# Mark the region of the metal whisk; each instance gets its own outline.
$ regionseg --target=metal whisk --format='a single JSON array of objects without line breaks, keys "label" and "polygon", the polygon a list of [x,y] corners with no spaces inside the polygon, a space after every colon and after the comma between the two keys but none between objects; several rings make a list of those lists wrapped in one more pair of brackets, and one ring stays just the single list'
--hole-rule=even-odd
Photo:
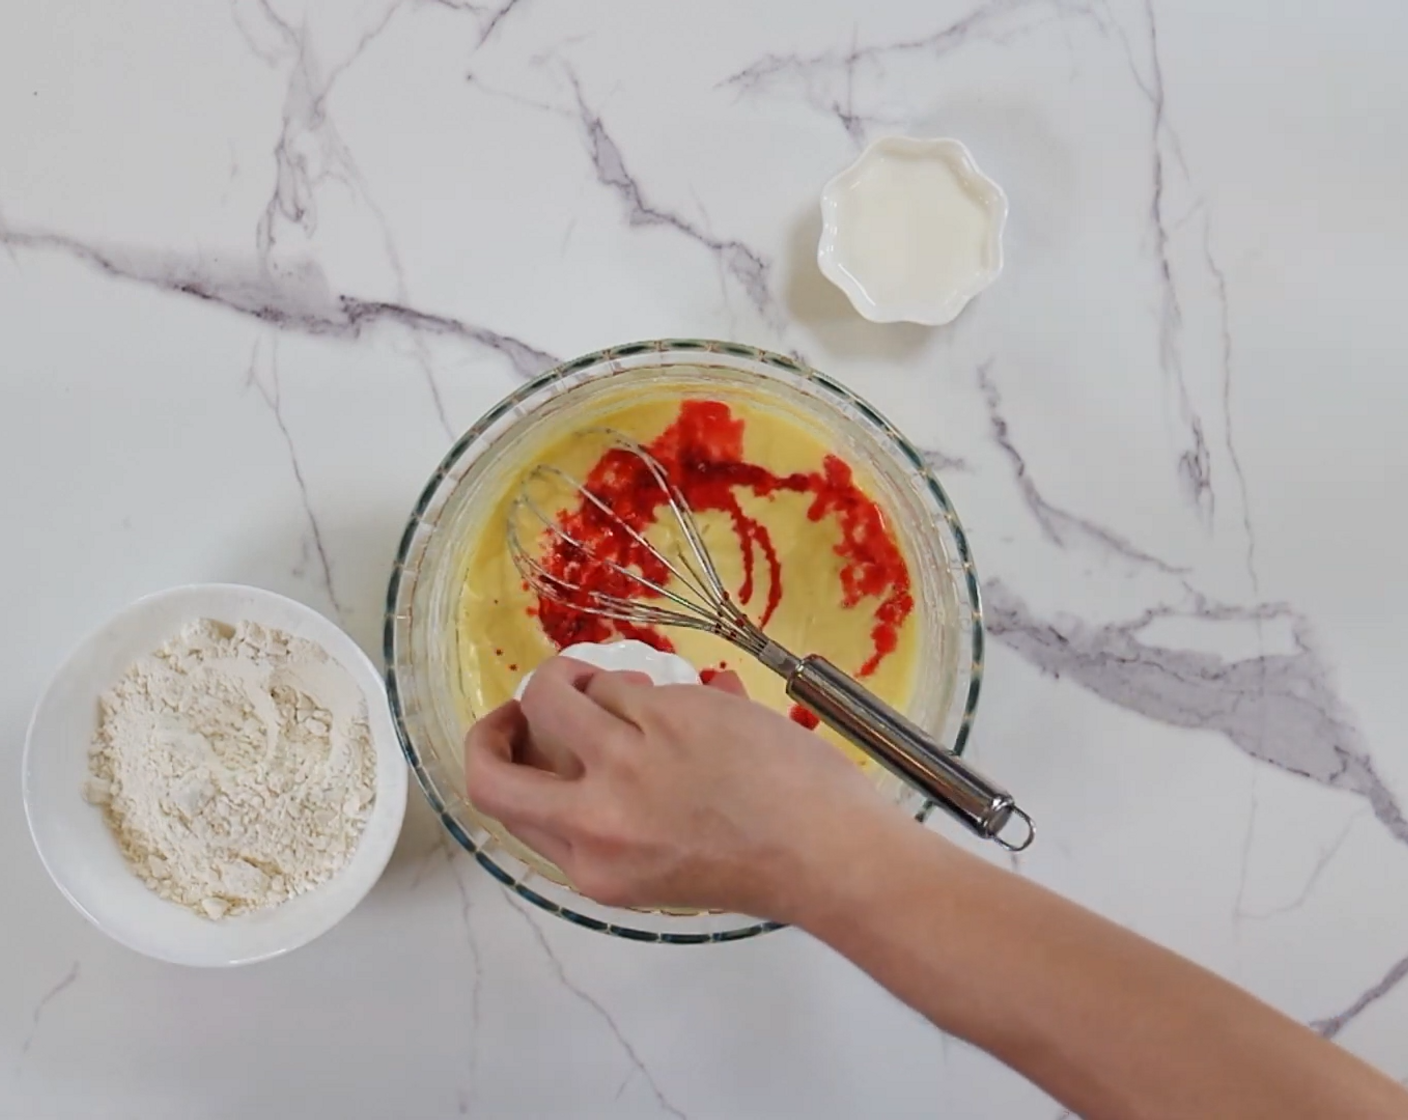
[{"label": "metal whisk", "polygon": [[[767,636],[735,603],[724,586],[692,511],[661,463],[640,444],[611,429],[598,429],[613,448],[637,457],[659,486],[684,537],[684,545],[672,560],[583,483],[556,466],[540,465],[527,475],[511,509],[507,537],[510,553],[518,572],[536,594],[575,611],[641,626],[683,627],[713,633],[750,654],[785,680],[787,695],[814,713],[820,720],[946,810],[975,833],[1014,853],[1028,848],[1035,836],[1033,823],[1009,793],[984,778],[913,723],[824,658],[814,655],[798,657]],[[534,487],[548,482],[579,495],[610,525],[648,553],[672,578],[661,582],[610,558],[595,555],[534,498]],[[550,573],[522,538],[519,523],[527,520],[541,541],[543,532],[590,563],[600,564],[622,578],[644,587],[652,598],[638,599],[585,586]],[[1014,818],[1024,827],[1016,841],[1002,835]]]}]

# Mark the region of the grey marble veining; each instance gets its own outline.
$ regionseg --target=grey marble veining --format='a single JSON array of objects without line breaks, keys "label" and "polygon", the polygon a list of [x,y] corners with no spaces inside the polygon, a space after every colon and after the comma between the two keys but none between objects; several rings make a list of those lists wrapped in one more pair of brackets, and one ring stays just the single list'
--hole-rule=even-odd
[{"label": "grey marble veining", "polygon": [[1001,394],[990,373],[993,362],[988,361],[978,367],[976,377],[987,408],[993,439],[1008,459],[1025,504],[1040,526],[1043,534],[1051,543],[1061,548],[1067,547],[1070,538],[1077,535],[1101,550],[1170,575],[1185,575],[1189,569],[1171,564],[1143,550],[1119,534],[1091,520],[1057,506],[1044,497],[1030,474],[1025,460],[1013,442],[1007,421],[1001,412],[1002,402]]},{"label": "grey marble veining", "polygon": [[79,980],[81,973],[81,963],[75,960],[67,973],[43,994],[35,1004],[30,1015],[30,1028],[19,1048],[19,1061],[22,1062],[30,1050],[40,1029],[42,1019],[49,1005]]},{"label": "grey marble veining", "polygon": [[[1159,769],[1175,756],[1205,785],[1238,763],[1214,821],[1168,820],[1169,844],[1156,859],[1039,773],[1011,774],[1071,843],[1036,849],[1012,870],[1118,903],[1119,910],[1399,1077],[1408,1069],[1408,864],[1400,692],[1408,540],[1391,500],[1404,464],[1395,247],[1408,227],[1389,191],[1406,170],[1389,111],[1408,97],[1399,56],[1408,10],[1384,0],[1326,19],[1135,0],[1001,0],[656,7],[553,0],[382,0],[356,8],[283,0],[201,0],[180,7],[15,8],[0,19],[0,351],[7,362],[0,437],[28,469],[0,480],[16,541],[4,559],[11,644],[0,677],[13,762],[46,668],[105,612],[157,585],[217,578],[272,582],[337,614],[371,648],[399,524],[443,447],[505,391],[571,355],[642,337],[732,337],[790,354],[853,386],[899,425],[947,485],[974,540],[991,640],[1039,672],[1000,680],[1004,656],[987,665],[983,750],[1001,772],[1035,711],[1057,702],[1074,735],[1099,735],[1112,706],[1139,719],[1140,742],[1115,775],[1081,774],[1091,796],[1160,798]],[[511,902],[420,806],[380,887],[341,929],[286,961],[224,977],[192,977],[128,959],[72,914],[28,856],[6,861],[0,888],[19,905],[0,980],[0,1115],[181,1118],[230,1113],[455,1116],[933,1115],[1056,1116],[1058,1106],[969,1047],[952,1044],[798,933],[699,951],[606,942]],[[948,329],[924,331],[863,324],[814,271],[816,197],[824,181],[879,135],[958,135],[1010,194],[1007,273]],[[297,1067],[269,1062],[269,1017],[310,1040]],[[222,1006],[218,1049],[190,1017],[197,990]],[[17,800],[0,812],[0,837],[15,854],[30,850]],[[169,1076],[152,1076],[149,1055],[170,1055]],[[229,1070],[271,1069],[256,1085]]]},{"label": "grey marble veining", "polygon": [[531,934],[533,941],[548,960],[558,981],[596,1014],[626,1055],[632,1070],[617,1088],[616,1098],[625,1090],[632,1076],[639,1075],[645,1082],[664,1113],[682,1120],[688,1120],[687,1116],[666,1097],[642,1060],[636,1049],[625,1035],[608,1009],[594,996],[570,977],[564,965],[545,935],[540,925],[543,918],[516,898],[510,898],[510,905],[521,917]]},{"label": "grey marble veining", "polygon": [[[1093,626],[1075,618],[1039,618],[999,579],[986,584],[985,619],[989,633],[1042,671],[1079,684],[1116,705],[1174,726],[1218,731],[1247,755],[1283,770],[1365,798],[1379,821],[1397,839],[1408,844],[1408,825],[1396,797],[1378,775],[1352,716],[1332,686],[1330,671],[1315,648],[1309,623],[1283,603],[1244,608],[1193,600],[1189,605],[1152,607],[1128,622]],[[1162,647],[1143,641],[1140,633],[1156,619],[1171,617],[1195,618],[1212,623],[1286,619],[1292,624],[1294,650],[1229,661],[1215,654]]]},{"label": "grey marble veining", "polygon": [[255,389],[269,410],[288,450],[290,466],[307,521],[323,590],[336,616],[340,619],[345,616],[345,608],[339,600],[334,584],[332,561],[309,496],[307,483],[299,461],[298,450],[282,413],[282,396],[277,359],[277,345],[270,345],[267,359],[263,358],[260,345],[256,343],[251,358],[246,380],[247,385]]},{"label": "grey marble veining", "polygon": [[628,223],[632,226],[662,226],[672,229],[702,246],[717,258],[721,267],[739,283],[760,313],[775,316],[774,300],[769,289],[770,263],[757,252],[738,240],[721,240],[679,214],[659,207],[647,200],[640,184],[627,169],[623,155],[600,117],[586,104],[579,79],[569,71],[586,140],[598,182],[618,195],[624,206]]},{"label": "grey marble veining", "polygon": [[557,363],[560,359],[516,338],[454,318],[384,301],[372,301],[330,291],[325,276],[313,261],[294,269],[267,271],[254,262],[200,261],[163,253],[94,247],[57,234],[22,231],[0,225],[0,243],[11,250],[52,250],[95,268],[110,276],[211,303],[282,330],[356,341],[367,328],[387,324],[435,336],[444,336],[501,353],[516,373],[526,380]]},{"label": "grey marble veining", "polygon": [[1380,980],[1357,997],[1344,1011],[1312,1022],[1310,1026],[1325,1037],[1335,1039],[1345,1027],[1371,1006],[1388,995],[1408,976],[1408,956],[1404,956],[1392,965]]}]

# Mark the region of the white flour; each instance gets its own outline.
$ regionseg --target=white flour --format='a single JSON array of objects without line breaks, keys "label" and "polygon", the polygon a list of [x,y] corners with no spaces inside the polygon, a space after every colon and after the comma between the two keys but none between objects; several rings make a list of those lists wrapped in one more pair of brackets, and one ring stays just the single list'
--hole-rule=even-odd
[{"label": "white flour", "polygon": [[233,629],[209,620],[192,624],[154,654],[133,664],[115,688],[101,698],[101,725],[91,755],[87,798],[101,807],[133,871],[162,896],[214,919],[272,906],[323,883],[341,869],[357,845],[375,798],[375,765],[364,699],[352,678],[315,643],[247,622]]}]

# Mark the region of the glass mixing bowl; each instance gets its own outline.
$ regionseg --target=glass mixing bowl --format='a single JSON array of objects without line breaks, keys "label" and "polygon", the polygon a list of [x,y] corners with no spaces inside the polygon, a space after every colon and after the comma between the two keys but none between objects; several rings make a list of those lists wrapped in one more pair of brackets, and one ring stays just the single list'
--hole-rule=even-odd
[{"label": "glass mixing bowl", "polygon": [[[964,531],[942,487],[915,448],[879,413],[838,382],[788,357],[740,344],[693,340],[666,340],[631,344],[589,354],[547,372],[501,401],[458,440],[422,492],[403,534],[388,591],[384,638],[387,684],[393,715],[404,751],[424,792],[450,834],[497,879],[537,906],[582,926],[629,939],[680,944],[738,940],[779,927],[749,916],[713,912],[617,909],[597,904],[574,891],[559,872],[476,811],[465,797],[462,744],[475,713],[462,688],[456,628],[465,545],[512,472],[523,468],[512,452],[571,425],[589,426],[606,401],[620,402],[623,387],[635,398],[704,396],[774,410],[817,434],[868,478],[910,564],[919,637],[916,679],[906,715],[956,753],[962,753],[973,718],[981,681],[983,640],[978,582]],[[873,766],[871,774],[884,795],[923,821],[933,804],[891,774]]]}]

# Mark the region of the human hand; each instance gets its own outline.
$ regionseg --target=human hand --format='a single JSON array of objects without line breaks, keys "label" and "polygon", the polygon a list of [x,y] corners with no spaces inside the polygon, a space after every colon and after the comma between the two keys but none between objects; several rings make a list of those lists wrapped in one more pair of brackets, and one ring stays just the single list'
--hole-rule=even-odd
[{"label": "human hand", "polygon": [[706,685],[654,686],[644,674],[605,671],[559,656],[538,668],[520,702],[511,701],[480,719],[466,738],[466,773],[469,796],[477,808],[500,821],[513,835],[561,868],[578,891],[604,904],[732,910],[783,921],[797,921],[808,897],[823,882],[835,860],[847,858],[846,831],[898,816],[879,796],[861,771],[823,739],[749,699],[736,675],[722,672]]}]

